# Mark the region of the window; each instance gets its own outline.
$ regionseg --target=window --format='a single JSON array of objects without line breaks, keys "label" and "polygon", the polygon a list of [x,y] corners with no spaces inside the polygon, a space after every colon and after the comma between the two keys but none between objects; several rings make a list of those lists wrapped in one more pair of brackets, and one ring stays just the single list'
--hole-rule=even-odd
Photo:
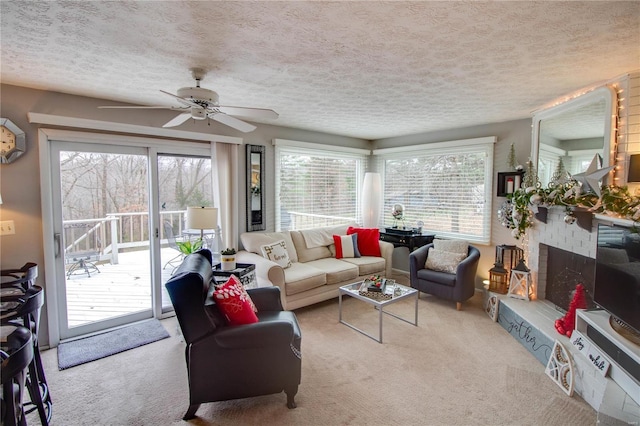
[{"label": "window", "polygon": [[370,151],[361,149],[334,147],[291,141],[275,140],[276,150],[276,230],[295,230],[334,225],[356,221],[361,223],[360,202],[361,184],[366,166],[366,159]]},{"label": "window", "polygon": [[607,166],[607,164],[600,164],[602,160],[601,154],[602,150],[593,149],[595,150],[587,150],[567,151],[566,167],[566,171],[573,175],[585,172],[589,167],[596,155],[599,157],[598,168]]},{"label": "window", "polygon": [[[422,224],[423,230],[434,232],[440,237],[458,238],[476,242],[490,243],[492,168],[494,137],[467,140],[407,147],[377,150],[373,153],[378,155],[378,168],[382,172],[384,184],[383,221],[385,226],[402,226],[413,228]],[[404,204],[404,220],[394,222],[391,212],[395,204]]]}]

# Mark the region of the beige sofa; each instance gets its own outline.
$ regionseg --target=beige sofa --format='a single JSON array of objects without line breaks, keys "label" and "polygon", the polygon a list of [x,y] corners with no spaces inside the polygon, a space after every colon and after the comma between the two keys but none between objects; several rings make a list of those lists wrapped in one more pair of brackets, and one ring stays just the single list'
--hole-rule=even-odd
[{"label": "beige sofa", "polygon": [[[256,264],[256,276],[259,286],[278,286],[281,291],[281,296],[284,309],[291,310],[337,297],[340,286],[358,281],[373,274],[390,277],[392,272],[392,263],[393,245],[387,242],[379,241],[381,257],[367,256],[366,257],[335,259],[335,245],[329,241],[332,235],[346,235],[347,227],[359,225],[347,225],[299,231],[267,232],[249,232],[241,234],[240,238],[244,249],[237,254],[237,262]],[[291,264],[290,268],[284,268],[262,256],[261,247],[284,239]],[[318,235],[324,235],[324,241],[318,242]],[[309,236],[312,232],[315,238],[312,243]]]}]

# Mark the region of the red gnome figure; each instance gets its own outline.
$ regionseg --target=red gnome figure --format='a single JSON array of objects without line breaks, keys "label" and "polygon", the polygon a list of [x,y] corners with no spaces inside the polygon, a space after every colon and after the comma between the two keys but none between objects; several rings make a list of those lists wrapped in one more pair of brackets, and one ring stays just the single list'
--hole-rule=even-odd
[{"label": "red gnome figure", "polygon": [[561,334],[571,337],[575,325],[576,309],[585,309],[587,306],[583,285],[578,283],[572,300],[570,303],[568,311],[564,317],[556,320],[555,325],[556,330]]}]

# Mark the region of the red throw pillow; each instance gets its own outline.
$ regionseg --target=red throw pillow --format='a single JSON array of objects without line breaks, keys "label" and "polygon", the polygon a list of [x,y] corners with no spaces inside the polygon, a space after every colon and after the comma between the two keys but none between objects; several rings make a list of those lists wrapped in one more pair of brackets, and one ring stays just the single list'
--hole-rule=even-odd
[{"label": "red throw pillow", "polygon": [[333,238],[335,246],[335,259],[348,258],[357,258],[362,257],[358,249],[357,240],[358,234],[352,234],[350,235],[333,235]]},{"label": "red throw pillow", "polygon": [[375,228],[359,228],[349,227],[346,234],[350,235],[356,233],[358,234],[358,249],[362,257],[363,256],[373,256],[380,257],[381,255],[379,241],[379,229]]},{"label": "red throw pillow", "polygon": [[230,325],[238,325],[256,323],[258,319],[254,311],[253,303],[239,280],[235,275],[231,275],[228,281],[224,284],[216,289],[213,294],[214,299],[220,310],[227,319]]}]

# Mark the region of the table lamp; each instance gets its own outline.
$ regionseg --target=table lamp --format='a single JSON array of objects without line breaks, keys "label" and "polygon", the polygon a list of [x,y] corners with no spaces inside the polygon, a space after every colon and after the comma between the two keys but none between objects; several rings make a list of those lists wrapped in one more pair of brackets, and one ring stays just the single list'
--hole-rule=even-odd
[{"label": "table lamp", "polygon": [[217,225],[218,209],[211,207],[187,207],[186,227],[189,229],[201,229],[201,240],[203,240],[205,229],[216,229]]}]

